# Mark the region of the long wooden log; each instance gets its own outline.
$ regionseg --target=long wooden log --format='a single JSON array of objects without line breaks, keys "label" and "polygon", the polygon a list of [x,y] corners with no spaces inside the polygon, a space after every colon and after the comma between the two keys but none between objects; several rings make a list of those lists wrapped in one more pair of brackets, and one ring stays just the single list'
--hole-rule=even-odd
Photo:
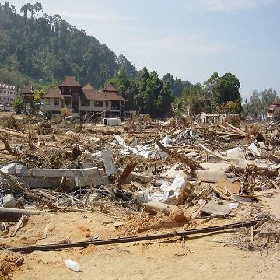
[{"label": "long wooden log", "polygon": [[40,213],[40,211],[35,211],[26,209],[10,208],[0,208],[0,221],[5,222],[11,222],[18,221],[22,215],[39,215]]},{"label": "long wooden log", "polygon": [[252,220],[245,222],[241,222],[219,226],[208,227],[199,229],[192,229],[180,232],[175,232],[159,234],[142,236],[133,236],[120,238],[116,238],[104,240],[85,241],[72,243],[60,243],[41,245],[33,245],[24,247],[20,247],[4,248],[2,249],[9,250],[15,252],[23,252],[28,253],[32,252],[36,250],[43,251],[47,251],[61,249],[76,247],[86,247],[90,245],[94,245],[96,246],[101,245],[121,243],[126,243],[140,241],[162,239],[166,238],[179,237],[185,237],[191,235],[198,234],[202,234],[222,231],[237,228],[254,226],[263,221],[264,220]]},{"label": "long wooden log", "polygon": [[125,168],[124,170],[116,180],[116,183],[119,187],[129,175],[134,169],[137,165],[139,163],[135,162],[130,162]]},{"label": "long wooden log", "polygon": [[2,133],[6,133],[7,134],[15,137],[19,137],[25,139],[27,138],[27,135],[20,132],[15,131],[7,129],[4,129],[0,128],[0,132]]},{"label": "long wooden log", "polygon": [[227,127],[228,126],[232,129],[238,133],[243,136],[247,136],[247,133],[243,131],[239,128],[236,127],[229,123],[226,123]]},{"label": "long wooden log", "polygon": [[229,160],[225,157],[221,155],[217,152],[215,152],[211,150],[204,145],[200,143],[197,145],[206,151],[206,152],[215,156],[223,160],[227,161]]},{"label": "long wooden log", "polygon": [[157,139],[156,143],[162,151],[166,152],[168,155],[176,159],[190,167],[191,170],[193,171],[197,169],[203,169],[200,164],[189,157],[185,155],[184,156],[179,154],[177,151],[173,151],[166,147],[158,140]]}]

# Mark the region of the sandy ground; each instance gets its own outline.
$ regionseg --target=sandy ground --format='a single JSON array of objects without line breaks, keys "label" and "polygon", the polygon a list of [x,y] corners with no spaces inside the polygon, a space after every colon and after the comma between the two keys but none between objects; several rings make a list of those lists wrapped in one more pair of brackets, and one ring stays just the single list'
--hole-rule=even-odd
[{"label": "sandy ground", "polygon": [[[197,235],[181,240],[177,238],[98,246],[91,245],[86,248],[74,248],[45,252],[38,251],[28,254],[12,253],[9,258],[17,258],[21,255],[24,259],[23,264],[9,273],[10,277],[0,279],[16,279],[20,280],[35,279],[130,279],[280,279],[280,261],[279,250],[273,249],[258,251],[245,251],[232,246],[230,240],[236,235],[238,231],[227,231],[219,234]],[[0,243],[12,246],[26,246],[32,244],[45,244],[61,242],[66,240],[77,241],[84,241],[90,236],[99,235],[101,239],[123,236],[122,225],[119,229],[114,226],[115,222],[127,223],[124,216],[120,217],[98,213],[82,213],[76,212],[66,213],[49,212],[38,216],[31,216],[26,226],[20,229],[15,237],[0,237]],[[279,215],[279,206],[280,198],[279,194],[271,198],[264,199],[265,203],[269,203],[270,211],[274,214]],[[74,272],[65,266],[65,259],[71,259],[77,261],[80,266],[80,272]],[[213,219],[204,226],[232,223],[227,219]],[[163,232],[169,232],[175,229],[163,229],[158,231],[152,230],[141,234],[149,234]],[[175,230],[183,230],[182,226]]]}]

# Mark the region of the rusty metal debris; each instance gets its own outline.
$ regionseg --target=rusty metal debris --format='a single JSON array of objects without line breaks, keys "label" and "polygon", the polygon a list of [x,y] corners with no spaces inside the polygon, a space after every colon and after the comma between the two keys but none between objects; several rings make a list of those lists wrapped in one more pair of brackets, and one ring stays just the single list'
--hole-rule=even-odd
[{"label": "rusty metal debris", "polygon": [[253,226],[260,222],[259,220],[253,220],[251,221],[247,221],[230,224],[225,225],[221,226],[215,226],[204,228],[196,229],[192,229],[184,231],[159,234],[152,235],[138,236],[130,236],[121,238],[117,238],[106,240],[100,240],[86,241],[71,243],[62,243],[54,244],[38,245],[22,247],[9,248],[10,251],[15,252],[22,252],[29,253],[36,250],[43,251],[47,251],[61,249],[77,247],[86,247],[90,245],[96,245],[94,246],[102,245],[120,243],[126,243],[139,241],[152,240],[167,238],[179,237],[184,238],[196,234],[205,234],[209,233],[222,231]]}]

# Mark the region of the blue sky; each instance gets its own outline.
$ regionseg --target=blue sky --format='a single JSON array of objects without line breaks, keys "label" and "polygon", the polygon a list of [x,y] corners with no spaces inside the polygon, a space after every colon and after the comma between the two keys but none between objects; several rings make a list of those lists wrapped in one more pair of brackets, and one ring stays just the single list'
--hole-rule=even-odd
[{"label": "blue sky", "polygon": [[[222,76],[225,72],[231,72],[240,80],[241,86],[240,92],[243,99],[248,98],[255,88],[259,91],[272,87],[280,96],[280,78],[279,74],[280,54],[280,33],[278,29],[280,25],[280,0],[175,0],[171,1],[163,0],[144,0],[140,1],[126,0],[41,0],[45,12],[50,15],[59,14],[72,25],[85,30],[87,34],[96,37],[102,44],[106,44],[116,55],[123,54],[139,70],[146,66],[150,72],[156,70],[160,77],[167,73],[171,73],[176,78],[202,83],[206,80],[216,71]],[[15,5],[18,11],[25,2],[35,3],[37,1],[28,1],[10,0],[10,4]]]}]

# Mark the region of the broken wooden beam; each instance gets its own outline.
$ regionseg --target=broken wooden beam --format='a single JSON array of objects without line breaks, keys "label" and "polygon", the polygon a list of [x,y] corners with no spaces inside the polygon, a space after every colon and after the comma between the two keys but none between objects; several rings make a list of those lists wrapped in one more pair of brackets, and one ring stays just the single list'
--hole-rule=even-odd
[{"label": "broken wooden beam", "polygon": [[239,128],[238,128],[227,122],[226,125],[236,132],[238,133],[242,136],[247,136],[247,133],[243,131]]},{"label": "broken wooden beam", "polygon": [[137,162],[132,162],[128,164],[123,171],[118,177],[116,180],[116,184],[119,186],[123,183],[125,179],[129,176],[132,171],[133,171],[137,164]]},{"label": "broken wooden beam", "polygon": [[227,158],[223,156],[218,153],[211,150],[202,144],[200,143],[197,145],[200,147],[208,153],[213,155],[223,160],[228,161],[228,160]]},{"label": "broken wooden beam", "polygon": [[177,151],[173,151],[166,147],[158,140],[157,139],[156,143],[162,151],[166,152],[168,155],[176,159],[185,164],[193,171],[197,169],[203,169],[200,164],[195,161],[192,159],[184,155],[185,156],[180,155]]},{"label": "broken wooden beam", "polygon": [[27,137],[27,135],[20,132],[15,131],[7,129],[0,128],[1,135],[2,134],[4,133],[12,136],[21,138],[26,139]]}]

